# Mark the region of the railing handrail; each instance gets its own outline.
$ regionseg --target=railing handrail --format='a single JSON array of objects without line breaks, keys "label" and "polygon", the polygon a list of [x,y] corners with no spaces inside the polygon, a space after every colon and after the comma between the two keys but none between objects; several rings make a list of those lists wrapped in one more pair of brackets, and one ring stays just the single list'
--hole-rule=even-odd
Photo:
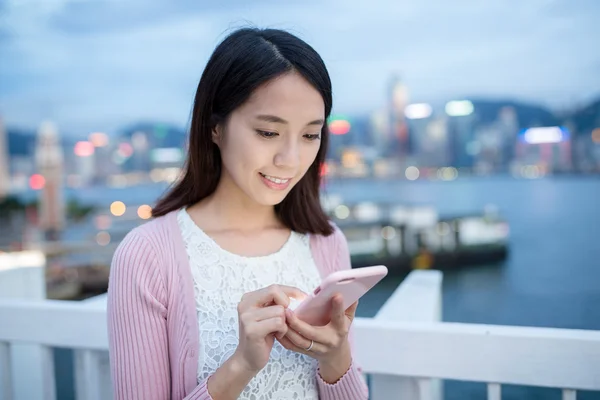
[{"label": "railing handrail", "polygon": [[[514,384],[587,390],[600,390],[600,331],[455,323],[396,322],[357,318],[355,324],[356,356],[367,373]],[[104,350],[108,348],[106,325],[106,309],[99,304],[50,300],[0,300],[0,342],[38,343],[46,346]]]},{"label": "railing handrail", "polygon": [[108,350],[108,342],[106,308],[74,301],[42,300],[0,299],[0,326],[0,342],[33,343],[54,347],[81,349]]},{"label": "railing handrail", "polygon": [[357,345],[356,356],[368,373],[496,383],[583,390],[600,390],[600,331],[512,326],[452,323],[389,322],[365,319],[356,319],[355,333]]}]

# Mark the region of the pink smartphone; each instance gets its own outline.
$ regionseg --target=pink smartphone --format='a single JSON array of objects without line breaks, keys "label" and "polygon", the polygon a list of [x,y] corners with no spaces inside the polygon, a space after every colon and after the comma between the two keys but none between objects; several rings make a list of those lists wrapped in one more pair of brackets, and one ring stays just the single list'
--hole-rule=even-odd
[{"label": "pink smartphone", "polygon": [[335,272],[326,277],[316,289],[304,299],[298,303],[290,306],[298,317],[302,320],[314,326],[324,326],[330,322],[331,310],[331,300],[336,293],[340,293],[343,297],[345,310],[359,299],[387,275],[388,270],[385,266],[379,265]]}]

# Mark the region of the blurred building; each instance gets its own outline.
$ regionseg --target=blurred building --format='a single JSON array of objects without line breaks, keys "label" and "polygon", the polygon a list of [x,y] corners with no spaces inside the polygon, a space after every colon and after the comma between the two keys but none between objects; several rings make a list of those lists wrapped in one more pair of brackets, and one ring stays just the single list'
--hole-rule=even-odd
[{"label": "blurred building", "polygon": [[40,228],[44,233],[47,240],[57,240],[57,239],[65,224],[65,207],[63,193],[63,180],[64,158],[56,126],[51,122],[47,121],[42,123],[38,131],[38,140],[36,145],[35,156],[39,174],[33,175],[30,182],[32,188],[40,190],[39,204],[38,209],[38,224]]},{"label": "blurred building", "polygon": [[427,103],[409,104],[405,109],[405,114],[411,145],[410,163],[414,165],[428,167],[438,167],[447,166],[449,161],[448,152],[448,144],[447,117],[435,115],[432,106]]},{"label": "blurred building", "polygon": [[409,95],[407,86],[404,83],[397,75],[393,75],[389,83],[388,92],[389,122],[389,132],[387,140],[385,144],[385,155],[398,159],[403,163],[411,151],[411,144],[405,114],[405,109],[409,101]]},{"label": "blurred building", "polygon": [[445,106],[445,111],[448,117],[448,129],[450,162],[454,167],[461,168],[472,168],[474,164],[474,151],[473,147],[477,145],[475,139],[475,127],[476,117],[474,113],[474,107],[472,102],[467,100],[456,100],[448,102]]},{"label": "blurred building", "polygon": [[8,143],[6,131],[2,118],[0,116],[0,199],[4,198],[8,194],[10,190],[10,183],[9,162]]},{"label": "blurred building", "polygon": [[93,143],[89,141],[79,141],[74,146],[73,150],[75,157],[74,163],[76,168],[76,173],[78,184],[84,186],[88,186],[92,184],[95,178],[97,172],[95,158],[95,147]]},{"label": "blurred building", "polygon": [[520,134],[516,142],[516,157],[515,161],[521,166],[535,166],[539,168],[539,172],[543,174],[548,172],[569,171],[572,167],[571,136],[567,129],[556,126],[550,127],[536,127],[524,129]]},{"label": "blurred building", "polygon": [[498,121],[499,130],[501,131],[502,145],[501,166],[505,167],[509,166],[515,155],[513,145],[519,134],[519,123],[516,111],[513,106],[505,106],[500,111]]}]

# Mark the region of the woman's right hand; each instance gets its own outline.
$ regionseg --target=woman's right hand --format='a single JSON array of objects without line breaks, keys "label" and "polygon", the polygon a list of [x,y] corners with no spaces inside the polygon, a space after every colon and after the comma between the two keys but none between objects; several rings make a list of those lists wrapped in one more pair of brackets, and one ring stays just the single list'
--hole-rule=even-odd
[{"label": "woman's right hand", "polygon": [[272,285],[265,288],[244,294],[238,306],[239,332],[239,344],[234,356],[246,370],[256,374],[266,366],[276,337],[281,338],[286,335],[288,329],[285,318],[285,310],[290,302],[290,297],[301,299],[307,295],[297,288],[281,285]]}]

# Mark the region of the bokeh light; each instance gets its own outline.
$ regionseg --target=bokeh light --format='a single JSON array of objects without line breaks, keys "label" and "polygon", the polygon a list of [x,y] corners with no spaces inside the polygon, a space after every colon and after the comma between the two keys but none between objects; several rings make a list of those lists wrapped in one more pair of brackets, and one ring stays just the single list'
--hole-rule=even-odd
[{"label": "bokeh light", "polygon": [[405,174],[406,178],[409,180],[413,181],[418,179],[420,174],[420,172],[418,168],[414,166],[410,166],[406,169]]},{"label": "bokeh light", "polygon": [[124,203],[120,201],[116,201],[111,204],[110,209],[111,213],[115,216],[121,216],[125,213],[126,209],[126,207]]},{"label": "bokeh light", "polygon": [[395,238],[396,236],[396,230],[394,227],[390,226],[385,226],[384,228],[383,226],[381,233],[382,237],[386,240],[391,240]]},{"label": "bokeh light", "polygon": [[350,210],[347,206],[343,205],[340,205],[336,207],[334,211],[335,216],[339,219],[344,219],[348,218],[350,214]]},{"label": "bokeh light", "polygon": [[600,127],[593,129],[591,136],[593,142],[597,144],[600,144]]},{"label": "bokeh light", "polygon": [[332,120],[329,124],[329,131],[334,135],[342,135],[346,134],[350,131],[351,127],[351,125],[349,121],[342,119],[338,119],[336,120]]},{"label": "bokeh light", "polygon": [[94,154],[94,144],[90,142],[86,141],[80,141],[75,144],[74,150],[74,154],[80,157],[85,157],[90,156]]},{"label": "bokeh light", "polygon": [[40,190],[44,188],[45,186],[45,179],[42,175],[38,174],[35,174],[30,177],[29,184],[32,189],[36,190]]},{"label": "bokeh light", "polygon": [[109,144],[108,143],[109,139],[108,140],[108,136],[106,133],[98,132],[94,132],[96,133],[91,133],[89,136],[89,141],[96,147],[104,147]]},{"label": "bokeh light", "polygon": [[101,246],[105,246],[109,244],[111,240],[111,237],[109,233],[105,231],[100,231],[96,236],[96,242]]},{"label": "bokeh light", "polygon": [[152,208],[148,205],[141,205],[140,207],[139,205],[137,212],[138,216],[142,219],[147,219],[151,218],[152,214]]}]

